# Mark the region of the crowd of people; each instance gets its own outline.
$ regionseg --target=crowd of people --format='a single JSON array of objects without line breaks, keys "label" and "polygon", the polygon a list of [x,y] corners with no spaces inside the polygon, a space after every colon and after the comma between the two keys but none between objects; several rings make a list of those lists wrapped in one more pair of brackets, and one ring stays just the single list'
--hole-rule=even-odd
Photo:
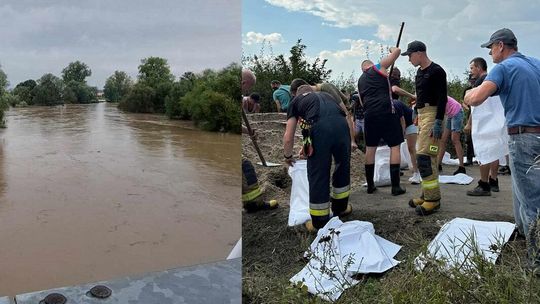
[{"label": "crowd of people", "polygon": [[[309,185],[309,207],[311,219],[305,226],[311,231],[319,230],[329,221],[331,214],[342,217],[353,212],[348,200],[350,192],[350,164],[351,150],[365,149],[365,174],[368,194],[373,195],[377,190],[374,181],[374,163],[377,146],[388,145],[390,149],[389,163],[392,195],[404,195],[407,191],[400,183],[401,144],[406,141],[411,160],[412,177],[408,180],[414,184],[421,184],[421,191],[407,202],[420,215],[429,215],[440,209],[442,200],[439,182],[442,161],[448,139],[452,142],[460,166],[453,174],[466,173],[465,166],[472,164],[473,154],[480,166],[480,179],[476,188],[466,192],[471,196],[488,196],[499,191],[498,179],[499,161],[507,160],[511,172],[514,216],[519,232],[528,238],[528,254],[534,265],[540,265],[536,223],[540,206],[540,85],[540,60],[518,53],[517,40],[512,30],[502,29],[495,32],[481,47],[490,49],[489,54],[496,65],[488,74],[486,61],[479,56],[469,61],[471,87],[463,95],[463,105],[448,95],[446,72],[440,65],[432,61],[427,53],[427,47],[421,40],[409,43],[405,52],[396,47],[389,48],[389,54],[376,63],[366,59],[361,64],[362,74],[358,81],[358,90],[347,97],[330,83],[310,84],[301,79],[295,79],[290,86],[272,80],[273,96],[277,111],[287,113],[287,122],[283,141],[285,162],[292,167],[297,157],[307,158],[307,170]],[[392,66],[401,56],[408,56],[408,60],[416,69],[414,94],[400,87],[400,71]],[[298,126],[302,131],[302,155],[294,155],[294,135]],[[466,162],[461,138],[464,132],[466,136]],[[401,95],[409,102],[398,100]],[[252,109],[247,99],[247,110]]]}]

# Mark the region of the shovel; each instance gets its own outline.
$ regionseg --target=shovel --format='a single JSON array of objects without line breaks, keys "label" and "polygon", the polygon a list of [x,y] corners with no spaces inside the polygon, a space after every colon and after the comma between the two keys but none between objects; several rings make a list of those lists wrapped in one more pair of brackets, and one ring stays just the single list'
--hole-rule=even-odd
[{"label": "shovel", "polygon": [[[266,162],[255,139],[251,136],[250,137],[258,155],[261,160],[261,162],[256,163],[258,164],[267,167],[274,167],[282,165],[278,163],[276,163]],[[247,129],[249,134],[253,134],[252,129],[250,125],[246,114],[243,108],[242,109],[242,116]]]}]

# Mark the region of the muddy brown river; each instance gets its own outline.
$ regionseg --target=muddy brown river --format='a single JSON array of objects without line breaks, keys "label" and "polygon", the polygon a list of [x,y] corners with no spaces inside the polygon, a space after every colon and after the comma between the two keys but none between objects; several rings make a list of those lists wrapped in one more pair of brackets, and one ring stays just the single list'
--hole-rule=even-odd
[{"label": "muddy brown river", "polygon": [[240,184],[240,136],[199,131],[188,122],[171,121],[161,116],[123,113],[114,105],[101,103],[89,105],[72,105],[49,107],[16,108],[7,111],[7,128],[0,132],[0,297],[8,295],[110,279],[136,274],[225,259],[240,236],[241,230]]}]

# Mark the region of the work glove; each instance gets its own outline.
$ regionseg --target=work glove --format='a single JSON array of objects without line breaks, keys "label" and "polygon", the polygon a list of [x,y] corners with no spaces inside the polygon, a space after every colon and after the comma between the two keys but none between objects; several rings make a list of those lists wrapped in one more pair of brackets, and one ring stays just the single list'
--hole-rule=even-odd
[{"label": "work glove", "polygon": [[442,125],[442,120],[440,119],[436,119],[433,125],[433,127],[431,131],[431,135],[433,138],[438,140],[439,139],[442,137],[443,130]]}]

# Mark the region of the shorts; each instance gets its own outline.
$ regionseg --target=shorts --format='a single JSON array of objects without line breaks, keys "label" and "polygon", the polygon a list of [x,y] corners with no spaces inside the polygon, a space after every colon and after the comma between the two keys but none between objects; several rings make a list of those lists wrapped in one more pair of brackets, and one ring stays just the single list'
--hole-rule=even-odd
[{"label": "shorts", "polygon": [[412,124],[407,127],[406,126],[405,135],[418,134],[418,127],[416,125]]},{"label": "shorts", "polygon": [[355,132],[357,133],[364,132],[364,119],[356,119],[355,122]]},{"label": "shorts", "polygon": [[370,147],[374,147],[378,146],[381,138],[385,141],[388,146],[391,147],[401,144],[404,140],[403,133],[399,117],[395,114],[376,114],[369,117],[365,117],[364,121],[365,125],[365,130],[364,128],[366,146]]},{"label": "shorts", "polygon": [[461,110],[454,116],[446,119],[446,127],[447,129],[451,129],[452,132],[461,132],[463,129],[463,124],[464,114],[463,109],[459,109]]}]

